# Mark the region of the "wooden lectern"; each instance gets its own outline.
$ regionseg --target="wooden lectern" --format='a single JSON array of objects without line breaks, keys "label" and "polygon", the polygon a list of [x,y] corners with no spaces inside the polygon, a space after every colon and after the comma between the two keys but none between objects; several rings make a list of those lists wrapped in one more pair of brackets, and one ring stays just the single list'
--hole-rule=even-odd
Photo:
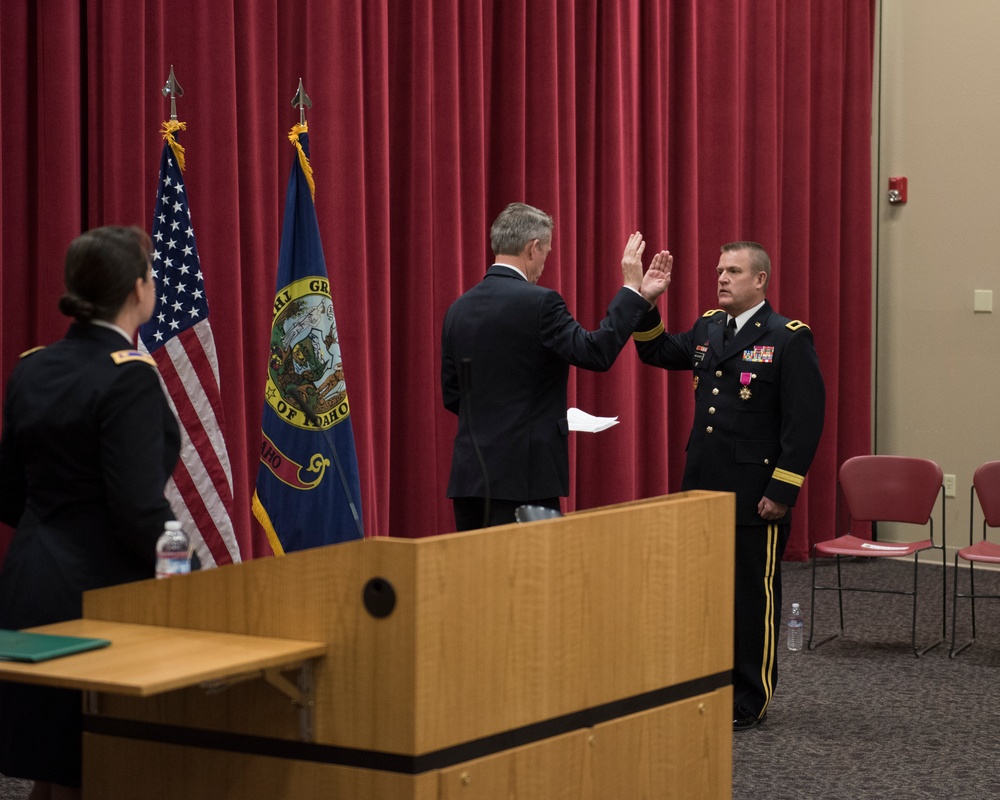
[{"label": "wooden lectern", "polygon": [[33,665],[0,663],[0,678],[83,688],[88,699],[84,745],[84,796],[93,799],[262,798],[353,798],[357,800],[602,800],[640,798],[731,799],[734,502],[731,493],[689,492],[571,514],[557,519],[414,540],[382,538],[335,545],[159,581],[152,580],[86,593],[83,619],[35,630],[111,638],[110,648]]}]

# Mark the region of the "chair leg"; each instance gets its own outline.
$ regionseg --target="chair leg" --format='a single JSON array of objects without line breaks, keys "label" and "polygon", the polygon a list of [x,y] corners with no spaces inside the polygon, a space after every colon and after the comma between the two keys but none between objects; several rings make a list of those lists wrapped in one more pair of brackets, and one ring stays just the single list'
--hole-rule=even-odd
[{"label": "chair leg", "polygon": [[807,650],[813,650],[813,639],[815,628],[815,608],[816,586],[816,555],[814,551],[812,559],[812,577],[811,586],[810,609],[810,623],[809,636],[807,644]]},{"label": "chair leg", "polygon": [[955,645],[956,635],[956,612],[957,600],[960,596],[958,590],[959,575],[958,570],[959,557],[956,553],[955,560],[955,582],[953,606],[953,626],[952,643],[949,655],[951,659],[956,657],[975,642],[976,636],[975,607],[974,572],[974,565],[971,561],[969,564],[970,580],[970,595],[960,595],[970,599],[971,607],[972,631],[971,639],[961,646],[956,649]]},{"label": "chair leg", "polygon": [[843,600],[842,583],[841,558],[838,554],[836,557],[837,584],[839,611],[840,633],[841,635],[844,631],[844,619]]},{"label": "chair leg", "polygon": [[917,602],[918,578],[919,571],[918,568],[918,556],[914,554],[913,596],[913,609],[911,629],[911,647],[918,658],[920,654],[916,644],[916,634]]},{"label": "chair leg", "polygon": [[970,570],[970,594],[971,612],[972,634],[972,638],[973,642],[977,638],[976,627],[976,610],[975,605],[976,595],[974,585],[974,562],[970,561],[969,572]]},{"label": "chair leg", "polygon": [[947,606],[947,566],[946,549],[944,541],[942,540],[941,552],[942,556],[942,642],[947,638],[946,622]]},{"label": "chair leg", "polygon": [[807,649],[811,651],[834,639],[838,638],[843,632],[843,616],[842,589],[840,567],[840,556],[835,556],[837,568],[837,585],[840,614],[840,632],[828,636],[814,644],[813,640],[815,628],[816,588],[816,566],[817,558],[814,551],[812,567],[812,583],[810,609],[810,631]]},{"label": "chair leg", "polygon": [[[919,657],[933,649],[943,642],[945,638],[943,630],[942,638],[927,646],[922,649],[918,649],[916,642],[916,635],[917,613],[919,561],[919,553],[914,553],[914,560],[913,602],[913,616],[912,623],[911,642],[915,657]],[[941,625],[944,629],[944,618]],[[946,581],[943,575],[942,580]]]},{"label": "chair leg", "polygon": [[949,657],[954,658],[957,654],[955,649],[957,628],[957,601],[958,597],[959,567],[958,563],[959,559],[956,552],[955,559],[955,574],[953,586],[953,604],[952,633],[951,642],[949,650]]}]

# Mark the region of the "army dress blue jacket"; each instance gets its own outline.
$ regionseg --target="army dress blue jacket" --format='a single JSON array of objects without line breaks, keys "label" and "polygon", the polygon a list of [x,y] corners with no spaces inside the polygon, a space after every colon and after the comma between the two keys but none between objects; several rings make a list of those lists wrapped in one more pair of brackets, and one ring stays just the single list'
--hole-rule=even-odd
[{"label": "army dress blue jacket", "polygon": [[[701,489],[736,493],[736,525],[767,525],[756,511],[762,496],[793,507],[817,448],[824,422],[825,390],[812,334],[807,324],[778,315],[766,300],[725,347],[723,343],[727,314],[719,308],[705,313],[687,333],[671,334],[665,332],[658,310],[651,309],[633,336],[639,356],[645,363],[671,370],[692,369],[695,398],[694,420],[688,443],[682,490]],[[791,510],[780,523],[791,524]]]}]

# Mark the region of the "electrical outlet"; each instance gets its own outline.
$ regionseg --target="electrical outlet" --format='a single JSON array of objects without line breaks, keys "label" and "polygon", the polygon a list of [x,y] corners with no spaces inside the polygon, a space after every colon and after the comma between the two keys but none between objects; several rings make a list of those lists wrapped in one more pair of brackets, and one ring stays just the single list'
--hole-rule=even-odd
[{"label": "electrical outlet", "polygon": [[956,497],[956,479],[954,474],[944,474],[944,489],[946,497]]}]

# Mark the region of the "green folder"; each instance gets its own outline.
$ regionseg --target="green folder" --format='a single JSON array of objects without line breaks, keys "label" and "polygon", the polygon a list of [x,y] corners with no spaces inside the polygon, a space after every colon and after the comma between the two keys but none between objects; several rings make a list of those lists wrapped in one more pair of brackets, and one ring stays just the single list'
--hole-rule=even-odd
[{"label": "green folder", "polygon": [[38,662],[108,646],[111,641],[103,639],[45,634],[6,630],[0,630],[0,660],[27,662]]}]

